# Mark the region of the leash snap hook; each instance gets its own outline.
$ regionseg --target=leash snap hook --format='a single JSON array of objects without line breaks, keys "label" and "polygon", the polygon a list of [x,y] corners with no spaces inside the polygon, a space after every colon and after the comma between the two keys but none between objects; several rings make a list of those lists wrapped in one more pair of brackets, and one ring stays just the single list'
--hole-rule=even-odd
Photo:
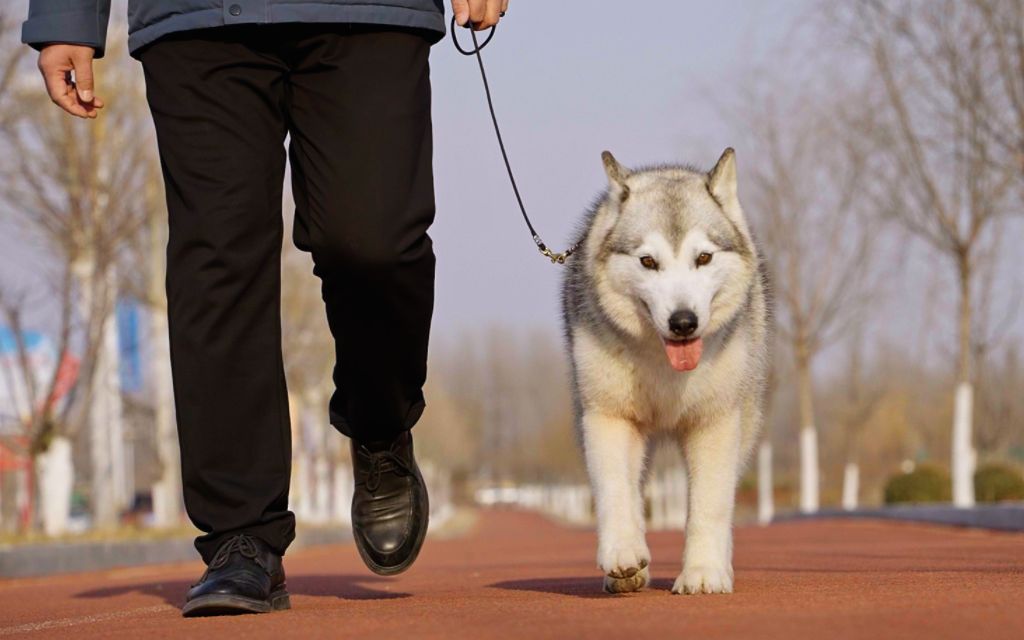
[{"label": "leash snap hook", "polygon": [[564,253],[555,253],[546,247],[540,250],[541,254],[550,259],[552,264],[564,264],[566,257]]}]

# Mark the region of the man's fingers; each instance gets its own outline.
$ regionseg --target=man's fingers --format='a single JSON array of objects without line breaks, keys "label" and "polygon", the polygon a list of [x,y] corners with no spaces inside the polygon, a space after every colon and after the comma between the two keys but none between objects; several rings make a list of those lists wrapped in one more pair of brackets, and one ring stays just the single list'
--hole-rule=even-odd
[{"label": "man's fingers", "polygon": [[76,96],[73,96],[74,91],[67,79],[66,73],[59,70],[47,71],[44,75],[44,80],[49,96],[54,103],[69,113],[81,117],[87,117],[87,113],[84,107],[79,104]]},{"label": "man's fingers", "polygon": [[452,5],[454,16],[455,14],[456,23],[461,26],[465,26],[470,17],[469,4],[468,0],[453,0]]},{"label": "man's fingers", "polygon": [[469,7],[470,19],[474,24],[476,29],[487,28],[482,25],[487,15],[487,0],[469,0]]},{"label": "man's fingers", "polygon": [[506,10],[509,4],[508,0],[452,0],[452,7],[456,23],[462,26],[472,23],[473,28],[479,31],[492,27],[498,23],[502,12]]},{"label": "man's fingers", "polygon": [[74,66],[75,80],[75,85],[77,89],[78,98],[85,103],[91,103],[93,100],[94,81],[93,76],[93,56],[92,49],[83,49],[77,52],[72,58],[72,62]]},{"label": "man's fingers", "polygon": [[47,93],[54,102],[58,102],[58,97],[66,94],[67,88],[66,74],[58,70],[42,70]]},{"label": "man's fingers", "polygon": [[501,0],[487,0],[483,24],[480,28],[489,28],[497,24],[499,20],[501,9]]}]

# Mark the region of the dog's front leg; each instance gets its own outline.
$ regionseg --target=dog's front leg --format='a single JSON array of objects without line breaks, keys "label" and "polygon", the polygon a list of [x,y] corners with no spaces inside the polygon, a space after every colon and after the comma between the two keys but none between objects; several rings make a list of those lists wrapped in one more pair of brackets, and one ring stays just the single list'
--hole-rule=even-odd
[{"label": "dog's front leg", "polygon": [[596,505],[599,543],[598,548],[598,564],[605,574],[604,589],[612,594],[641,590],[649,581],[650,554],[644,538],[643,508],[640,485],[645,453],[645,439],[632,422],[616,417],[587,412],[581,418],[586,461]]},{"label": "dog's front leg", "polygon": [[740,413],[736,411],[712,424],[688,431],[683,437],[683,446],[689,474],[689,501],[682,572],[676,579],[672,589],[673,593],[731,593],[733,588],[732,549],[732,524],[740,451]]}]

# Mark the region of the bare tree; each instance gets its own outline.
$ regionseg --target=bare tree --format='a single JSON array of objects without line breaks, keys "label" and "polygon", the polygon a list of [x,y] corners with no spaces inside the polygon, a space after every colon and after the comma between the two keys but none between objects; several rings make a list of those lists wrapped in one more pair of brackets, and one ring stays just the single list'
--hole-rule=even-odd
[{"label": "bare tree", "polygon": [[[0,133],[6,153],[0,161],[0,198],[6,207],[3,215],[16,217],[29,234],[40,240],[47,254],[41,261],[52,260],[61,274],[56,292],[58,351],[64,354],[74,343],[81,358],[75,400],[61,416],[40,418],[31,429],[38,454],[54,436],[71,438],[84,426],[89,426],[93,482],[91,500],[95,522],[102,526],[115,525],[119,508],[126,505],[129,497],[124,464],[117,464],[117,451],[124,446],[124,435],[116,430],[121,421],[117,366],[116,330],[111,319],[118,288],[117,265],[128,242],[136,236],[147,218],[144,196],[148,147],[145,143],[149,127],[136,77],[137,69],[129,60],[124,46],[111,48],[106,58],[97,62],[99,74],[112,94],[118,95],[94,122],[75,121],[49,103],[35,71],[23,64],[14,71],[14,87],[4,92],[8,110],[17,115],[5,121]],[[4,49],[12,56],[25,47],[11,44]]]},{"label": "bare tree", "polygon": [[748,173],[747,207],[765,247],[766,257],[772,273],[780,344],[788,347],[793,359],[800,423],[800,510],[813,513],[819,506],[819,467],[812,373],[815,355],[843,334],[860,309],[873,283],[869,258],[875,246],[871,226],[861,214],[860,193],[868,161],[867,150],[858,138],[849,134],[848,114],[838,98],[828,102],[801,92],[790,92],[775,78],[770,90],[747,100],[758,110],[746,113],[745,121],[751,132],[751,156],[759,159]]},{"label": "bare tree", "polygon": [[[54,352],[55,360],[49,371],[41,372],[33,361],[27,341],[28,329],[25,325],[25,313],[40,300],[29,288],[9,282],[0,283],[0,321],[6,324],[12,334],[14,357],[5,360],[2,374],[3,382],[13,403],[12,412],[19,420],[21,440],[25,445],[34,473],[39,457],[49,449],[53,441],[61,407],[56,401],[62,390],[58,388],[69,372],[66,365],[71,328],[71,273],[64,268],[51,284],[58,300],[57,305]],[[0,50],[5,52],[6,62],[0,70],[0,138],[7,138],[17,128],[21,105],[16,88],[24,69],[28,51],[17,39],[17,24],[0,11]],[[50,532],[61,523],[45,523]],[[28,526],[34,525],[34,519],[21,525]]]},{"label": "bare tree", "polygon": [[[978,261],[986,246],[994,240],[994,222],[1013,211],[1010,199],[1020,174],[1003,163],[994,162],[1001,149],[1018,143],[1001,144],[991,128],[991,113],[1003,111],[994,105],[991,79],[1000,62],[991,45],[990,15],[980,8],[1003,6],[997,2],[916,1],[886,2],[861,0],[850,13],[850,29],[858,48],[869,56],[881,85],[881,122],[874,128],[882,161],[876,163],[871,183],[879,187],[873,195],[879,210],[925,242],[954,267],[958,294],[956,390],[952,440],[953,500],[958,507],[972,506],[974,502],[972,424],[975,373],[972,349],[974,299]],[[1005,78],[1012,97],[1019,79]],[[1019,122],[1001,133],[1016,129],[1015,139],[1020,140]]]}]

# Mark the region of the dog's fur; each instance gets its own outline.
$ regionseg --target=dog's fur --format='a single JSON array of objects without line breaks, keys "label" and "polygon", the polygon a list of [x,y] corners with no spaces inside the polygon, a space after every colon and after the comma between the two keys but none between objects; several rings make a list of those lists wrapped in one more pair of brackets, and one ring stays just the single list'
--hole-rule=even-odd
[{"label": "dog's fur", "polygon": [[[642,485],[649,441],[660,433],[668,433],[681,445],[688,470],[689,501],[683,568],[672,589],[674,593],[725,593],[733,591],[732,526],[736,482],[760,429],[769,349],[769,299],[762,264],[738,199],[734,152],[728,148],[709,174],[686,167],[670,166],[628,171],[607,152],[602,155],[610,186],[585,218],[576,255],[570,261],[563,289],[565,329],[572,365],[575,414],[596,505],[599,543],[598,558],[606,592],[639,591],[649,582],[650,554],[646,545]],[[681,308],[697,314],[698,326],[692,337],[703,341],[696,368],[683,371],[666,356],[673,335],[668,318]],[[694,260],[701,252],[711,253],[710,263],[698,266]]]}]

